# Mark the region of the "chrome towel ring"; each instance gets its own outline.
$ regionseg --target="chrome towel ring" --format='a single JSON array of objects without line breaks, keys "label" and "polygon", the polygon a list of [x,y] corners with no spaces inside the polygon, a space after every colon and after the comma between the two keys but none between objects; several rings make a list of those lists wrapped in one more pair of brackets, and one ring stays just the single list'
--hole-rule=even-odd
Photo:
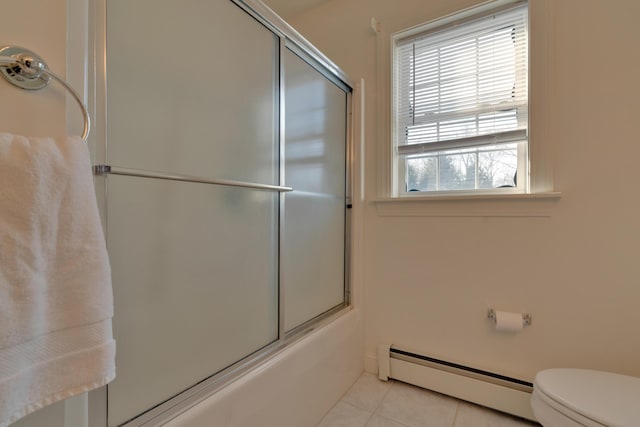
[{"label": "chrome towel ring", "polygon": [[46,87],[52,79],[56,80],[70,92],[80,106],[84,122],[84,127],[82,135],[82,139],[86,143],[88,135],[90,131],[90,119],[88,111],[77,92],[62,78],[49,70],[47,65],[41,57],[33,52],[21,47],[15,46],[6,46],[0,49],[0,73],[7,80],[14,85],[23,89],[30,90],[37,90]]}]

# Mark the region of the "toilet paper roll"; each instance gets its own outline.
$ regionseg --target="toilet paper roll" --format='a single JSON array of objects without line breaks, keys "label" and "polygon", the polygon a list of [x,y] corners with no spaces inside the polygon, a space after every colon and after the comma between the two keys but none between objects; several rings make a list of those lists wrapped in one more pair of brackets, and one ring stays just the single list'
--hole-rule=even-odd
[{"label": "toilet paper roll", "polygon": [[495,311],[495,315],[494,320],[495,324],[495,328],[497,331],[512,332],[517,332],[523,330],[523,317],[522,313],[517,313],[501,311]]}]

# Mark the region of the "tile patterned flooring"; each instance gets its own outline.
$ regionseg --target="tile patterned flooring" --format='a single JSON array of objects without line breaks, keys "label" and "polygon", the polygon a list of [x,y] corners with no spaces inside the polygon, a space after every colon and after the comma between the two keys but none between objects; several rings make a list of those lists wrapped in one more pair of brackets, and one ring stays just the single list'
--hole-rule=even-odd
[{"label": "tile patterned flooring", "polygon": [[318,427],[528,427],[539,426],[539,424],[518,418],[401,382],[391,380],[387,382],[380,381],[375,375],[365,372],[335,406],[325,416]]}]

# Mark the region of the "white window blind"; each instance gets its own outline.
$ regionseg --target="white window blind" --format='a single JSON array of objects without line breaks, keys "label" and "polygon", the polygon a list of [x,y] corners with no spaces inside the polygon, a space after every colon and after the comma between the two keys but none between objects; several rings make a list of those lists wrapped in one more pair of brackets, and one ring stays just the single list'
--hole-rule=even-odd
[{"label": "white window blind", "polygon": [[491,149],[523,142],[527,139],[528,20],[526,3],[442,28],[437,28],[396,40],[394,48],[394,71],[393,76],[396,156],[407,159],[452,150],[464,150],[473,147],[492,146]]}]

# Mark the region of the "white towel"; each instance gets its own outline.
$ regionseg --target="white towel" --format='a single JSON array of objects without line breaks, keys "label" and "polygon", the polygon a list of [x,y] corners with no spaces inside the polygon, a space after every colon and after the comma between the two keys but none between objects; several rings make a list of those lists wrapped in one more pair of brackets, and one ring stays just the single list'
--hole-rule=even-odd
[{"label": "white towel", "polygon": [[115,377],[115,343],[112,337],[111,322],[113,308],[110,269],[96,202],[88,150],[80,138],[61,140],[50,138],[32,138],[0,133],[0,427],[4,427],[43,406],[104,385]]}]

